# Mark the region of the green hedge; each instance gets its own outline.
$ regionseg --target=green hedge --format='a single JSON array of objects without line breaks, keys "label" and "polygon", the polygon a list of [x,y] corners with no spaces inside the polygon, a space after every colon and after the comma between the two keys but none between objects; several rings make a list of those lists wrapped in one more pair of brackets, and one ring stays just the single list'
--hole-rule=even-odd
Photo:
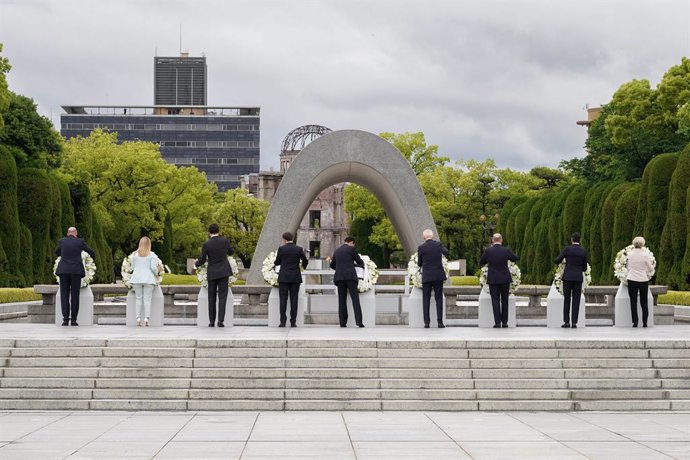
[{"label": "green hedge", "polygon": [[660,304],[681,305],[690,306],[690,292],[686,291],[668,291],[667,294],[659,295],[658,298],[658,303]]},{"label": "green hedge", "polygon": [[573,232],[577,232],[582,233],[582,222],[584,211],[584,205],[589,185],[580,185],[573,188],[568,195],[563,208],[563,219],[561,239],[561,244],[565,244],[570,241],[570,238]]},{"label": "green hedge", "polygon": [[4,303],[21,302],[32,301],[41,299],[41,295],[33,292],[33,288],[0,288],[0,304]]},{"label": "green hedge", "polygon": [[33,281],[37,283],[52,283],[52,262],[54,258],[53,253],[55,242],[50,240],[50,228],[52,213],[51,180],[47,173],[41,170],[33,168],[20,169],[18,175],[18,207],[20,221],[31,231],[32,239]]},{"label": "green hedge", "polygon": [[531,271],[536,260],[537,248],[536,234],[535,230],[540,221],[545,204],[543,197],[539,197],[530,209],[529,218],[523,236],[523,240],[520,258],[520,265],[525,272],[524,277],[526,281],[531,281],[535,274]]},{"label": "green hedge", "polygon": [[665,283],[682,289],[689,287],[682,270],[687,238],[686,209],[687,191],[690,184],[690,143],[679,155],[677,164],[672,177],[669,192],[668,212],[662,238],[661,258],[659,262],[670,265],[667,272],[663,268],[659,278],[665,278]]},{"label": "green hedge", "polygon": [[22,250],[22,255],[26,263],[21,263],[19,268],[25,286],[30,286],[34,284],[34,270],[33,263],[29,263],[33,261],[32,234],[26,225],[20,223],[20,243]]},{"label": "green hedge", "polygon": [[[645,237],[647,246],[657,254],[659,254],[661,238],[668,210],[669,186],[678,161],[678,153],[673,153],[669,154],[663,154],[656,157],[648,164],[645,170],[645,176],[649,172],[649,182],[646,192],[646,210],[642,214],[638,209],[638,216],[644,215],[643,225],[641,230],[636,226],[636,235],[641,235]],[[643,204],[642,194],[644,191],[644,184],[641,192],[640,203]]]},{"label": "green hedge", "polygon": [[2,270],[4,275],[0,285],[19,286],[23,284],[24,280],[21,274],[22,252],[20,242],[20,226],[17,202],[17,169],[14,157],[7,147],[0,145],[0,241],[2,245],[6,265]]},{"label": "green hedge", "polygon": [[524,236],[527,230],[527,226],[530,216],[531,207],[538,202],[539,198],[531,198],[517,207],[514,212],[515,216],[513,223],[512,235],[508,238],[505,239],[507,245],[512,246],[515,253],[522,258]]},{"label": "green hedge", "polygon": [[[630,185],[617,201],[614,216],[611,259],[613,261],[619,250],[632,243],[632,239],[636,236],[634,232],[635,222],[637,214],[637,206],[639,202],[639,195],[642,185],[638,183]],[[613,269],[611,264],[610,270],[613,277]]]}]

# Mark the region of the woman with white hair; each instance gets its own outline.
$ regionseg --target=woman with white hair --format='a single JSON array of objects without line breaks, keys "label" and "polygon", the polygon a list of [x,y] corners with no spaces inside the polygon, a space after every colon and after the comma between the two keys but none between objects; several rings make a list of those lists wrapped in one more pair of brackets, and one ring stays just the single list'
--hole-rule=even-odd
[{"label": "woman with white hair", "polygon": [[637,327],[638,323],[637,302],[638,292],[640,297],[640,304],[642,311],[642,317],[643,327],[647,327],[648,313],[648,286],[650,277],[649,274],[654,272],[654,268],[651,262],[648,251],[642,251],[645,245],[645,241],[643,237],[639,236],[634,238],[632,243],[634,248],[629,253],[627,259],[627,282],[630,301],[633,327]]},{"label": "woman with white hair", "polygon": [[144,317],[145,326],[149,326],[152,297],[154,288],[157,284],[158,266],[157,256],[151,250],[151,240],[145,236],[140,239],[138,249],[132,256],[132,261],[133,271],[131,281],[135,294],[136,301],[137,321],[137,326],[141,326],[141,318]]}]

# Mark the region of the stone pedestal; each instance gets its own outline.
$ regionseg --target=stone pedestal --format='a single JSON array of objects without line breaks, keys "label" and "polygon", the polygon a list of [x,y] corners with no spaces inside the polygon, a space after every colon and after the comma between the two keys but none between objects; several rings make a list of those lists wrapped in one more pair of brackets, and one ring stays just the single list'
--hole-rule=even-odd
[{"label": "stone pedestal", "polygon": [[[77,317],[77,323],[81,326],[89,326],[93,325],[94,309],[94,296],[90,286],[80,288],[79,299],[79,303],[80,305]],[[63,321],[63,317],[59,290],[55,302],[55,325],[61,325]]]},{"label": "stone pedestal", "polygon": [[[208,296],[208,288],[201,286],[197,299],[197,326],[202,327],[208,327],[209,323]],[[232,327],[234,324],[234,300],[231,288],[228,288],[228,295],[226,304],[225,317],[223,322],[226,327]],[[216,300],[216,309],[218,305],[218,297]]]},{"label": "stone pedestal", "polygon": [[[163,326],[164,318],[164,297],[161,289],[159,285],[154,286],[151,304],[151,315],[149,321],[149,325],[153,327],[159,327]],[[137,311],[136,310],[136,298],[133,290],[129,290],[126,301],[126,326],[136,326]],[[144,318],[141,318],[142,326],[144,325]]]},{"label": "stone pedestal", "polygon": [[[359,296],[362,313],[362,320],[364,325],[368,328],[375,327],[376,323],[376,301],[375,290],[372,286],[372,289],[362,293],[360,291]],[[348,294],[347,304],[348,314],[348,318],[347,327],[357,327],[351,300]]]},{"label": "stone pedestal", "polygon": [[[491,328],[495,325],[494,320],[491,298],[489,292],[482,288],[480,292],[478,303],[478,326],[481,328]],[[508,327],[516,327],[516,317],[515,296],[510,293],[508,304],[509,304],[508,315]]]},{"label": "stone pedestal", "polygon": [[[615,297],[615,313],[614,326],[632,328],[632,323],[631,304],[627,286],[621,282]],[[654,300],[650,290],[648,290],[648,304],[649,314],[647,324],[649,328],[654,326]],[[642,311],[638,296],[637,308],[638,314],[638,327],[642,327]]]},{"label": "stone pedestal", "polygon": [[[564,296],[558,292],[554,284],[552,284],[547,298],[547,327],[552,328],[558,328],[562,326],[563,322],[563,314]],[[586,325],[586,306],[584,292],[581,295],[577,327],[583,329]]]},{"label": "stone pedestal", "polygon": [[[278,327],[280,323],[280,304],[279,291],[278,287],[272,287],[268,300],[268,327]],[[304,287],[304,282],[300,286],[300,290],[298,298],[298,305],[296,323],[297,327],[304,327],[304,312],[306,300],[306,295]],[[287,317],[286,326],[289,327],[291,318],[290,317],[290,301],[288,298],[286,313]]]},{"label": "stone pedestal", "polygon": [[[413,286],[409,295],[405,299],[406,309],[408,312],[409,326],[413,328],[424,328],[424,319],[422,299],[423,297],[422,289]],[[438,328],[438,321],[436,307],[433,290],[430,301],[430,328]],[[446,298],[444,294],[443,299],[443,321],[445,324],[446,318]]]}]

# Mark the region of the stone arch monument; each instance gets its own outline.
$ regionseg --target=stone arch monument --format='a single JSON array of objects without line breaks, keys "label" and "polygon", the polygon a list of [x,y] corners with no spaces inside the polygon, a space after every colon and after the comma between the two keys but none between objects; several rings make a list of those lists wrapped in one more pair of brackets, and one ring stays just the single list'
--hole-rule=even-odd
[{"label": "stone arch monument", "polygon": [[415,252],[422,239],[422,231],[428,227],[438,234],[425,197],[410,164],[393,145],[378,136],[368,132],[356,130],[342,130],[323,135],[306,146],[296,157],[282,179],[274,197],[254,254],[247,284],[263,284],[261,265],[266,256],[280,245],[282,232],[289,231],[295,233],[311,203],[322,190],[336,183],[350,182],[362,185],[373,193],[381,203],[392,223],[408,257]]}]

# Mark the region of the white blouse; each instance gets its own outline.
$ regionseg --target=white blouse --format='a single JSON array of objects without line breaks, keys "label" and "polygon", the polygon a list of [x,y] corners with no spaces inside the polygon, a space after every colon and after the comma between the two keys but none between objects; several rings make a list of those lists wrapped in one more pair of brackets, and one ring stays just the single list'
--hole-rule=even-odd
[{"label": "white blouse", "polygon": [[647,282],[650,278],[649,274],[654,272],[649,256],[640,248],[635,248],[628,254],[627,265],[628,272],[626,280],[640,282]]}]

